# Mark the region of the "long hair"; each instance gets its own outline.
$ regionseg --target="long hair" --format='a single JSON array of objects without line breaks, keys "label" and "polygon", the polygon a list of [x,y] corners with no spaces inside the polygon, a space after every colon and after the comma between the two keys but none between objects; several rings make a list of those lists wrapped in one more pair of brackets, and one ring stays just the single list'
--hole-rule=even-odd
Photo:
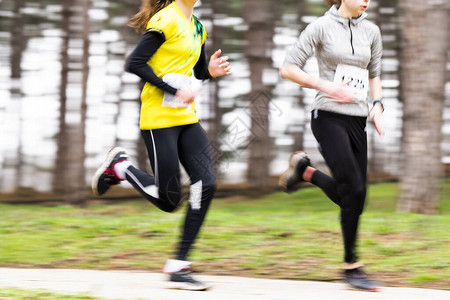
[{"label": "long hair", "polygon": [[144,33],[146,29],[148,22],[152,16],[162,9],[170,4],[174,0],[142,0],[142,3],[140,9],[137,14],[134,15],[130,20],[128,24],[131,27],[135,28],[137,32]]},{"label": "long hair", "polygon": [[328,0],[326,1],[329,7],[334,6],[332,5],[337,5],[339,8],[341,4],[341,0]]}]

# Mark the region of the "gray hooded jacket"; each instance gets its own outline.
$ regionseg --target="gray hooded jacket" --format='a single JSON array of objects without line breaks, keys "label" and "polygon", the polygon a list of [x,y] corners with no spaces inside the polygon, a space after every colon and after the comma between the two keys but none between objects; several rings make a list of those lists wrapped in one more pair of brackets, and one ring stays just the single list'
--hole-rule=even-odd
[{"label": "gray hooded jacket", "polygon": [[[368,70],[368,77],[373,78],[380,76],[381,70],[382,42],[379,27],[373,23],[365,19],[367,15],[366,12],[357,18],[343,18],[339,16],[336,6],[332,6],[324,15],[311,23],[302,31],[296,43],[288,53],[283,64],[284,65],[296,65],[302,70],[308,58],[315,54],[318,62],[319,72],[320,78],[331,81],[335,81],[335,75],[338,65],[344,65],[357,67],[361,69]],[[335,102],[322,92],[318,92],[315,100],[312,106],[312,110],[318,109],[353,116],[367,116],[369,111],[367,100],[367,93],[362,92],[366,96],[347,104],[340,104]],[[367,81],[364,85],[368,90]]]}]

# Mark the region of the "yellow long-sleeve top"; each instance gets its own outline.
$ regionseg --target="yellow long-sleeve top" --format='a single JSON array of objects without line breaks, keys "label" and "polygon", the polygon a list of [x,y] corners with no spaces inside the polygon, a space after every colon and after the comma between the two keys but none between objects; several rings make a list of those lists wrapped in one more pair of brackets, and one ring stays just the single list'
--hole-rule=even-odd
[{"label": "yellow long-sleeve top", "polygon": [[[173,73],[192,76],[192,71],[200,56],[202,46],[206,39],[206,31],[202,23],[194,16],[189,21],[176,3],[172,3],[155,14],[149,21],[147,27],[147,31],[155,31],[163,34],[165,40],[155,53],[150,58],[147,63],[158,77],[162,78],[166,74]],[[175,108],[173,107],[163,106],[164,91],[147,82],[144,87],[141,94],[141,105],[140,128],[145,130],[171,127],[195,123],[199,120],[195,110],[195,102],[188,107]]]}]

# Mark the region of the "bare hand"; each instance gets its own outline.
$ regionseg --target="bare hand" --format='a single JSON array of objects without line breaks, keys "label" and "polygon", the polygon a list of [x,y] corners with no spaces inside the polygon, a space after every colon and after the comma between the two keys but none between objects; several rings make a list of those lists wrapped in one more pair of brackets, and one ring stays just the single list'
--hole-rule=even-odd
[{"label": "bare hand", "polygon": [[183,103],[188,104],[192,103],[195,99],[195,95],[196,96],[192,91],[188,90],[180,90],[182,89],[178,90],[177,91],[175,95],[183,101]]},{"label": "bare hand", "polygon": [[220,53],[221,55],[221,50],[219,49],[211,56],[208,67],[208,70],[210,74],[213,78],[219,77],[224,75],[228,75],[232,74],[230,65],[229,64],[228,60],[229,58],[227,56],[219,57]]},{"label": "bare hand", "polygon": [[382,127],[381,116],[383,112],[383,109],[381,104],[379,103],[375,103],[374,107],[371,110],[369,116],[371,120],[372,120],[377,131],[380,136],[384,136],[384,132]]},{"label": "bare hand", "polygon": [[353,102],[354,98],[352,94],[346,89],[346,85],[344,84],[339,84],[334,82],[328,81],[321,81],[318,87],[317,88],[321,91],[325,93],[336,102],[341,104]]}]

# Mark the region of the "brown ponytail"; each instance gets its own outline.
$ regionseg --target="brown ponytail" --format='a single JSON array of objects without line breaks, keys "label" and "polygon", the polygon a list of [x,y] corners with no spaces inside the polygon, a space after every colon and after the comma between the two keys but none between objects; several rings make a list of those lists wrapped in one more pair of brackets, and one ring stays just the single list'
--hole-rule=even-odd
[{"label": "brown ponytail", "polygon": [[144,33],[146,29],[148,22],[152,16],[162,9],[170,4],[174,0],[142,0],[142,3],[139,12],[133,16],[128,24],[131,27],[135,28],[137,32]]},{"label": "brown ponytail", "polygon": [[332,5],[337,5],[339,8],[341,4],[341,0],[328,0],[326,1],[329,7],[334,6]]}]

